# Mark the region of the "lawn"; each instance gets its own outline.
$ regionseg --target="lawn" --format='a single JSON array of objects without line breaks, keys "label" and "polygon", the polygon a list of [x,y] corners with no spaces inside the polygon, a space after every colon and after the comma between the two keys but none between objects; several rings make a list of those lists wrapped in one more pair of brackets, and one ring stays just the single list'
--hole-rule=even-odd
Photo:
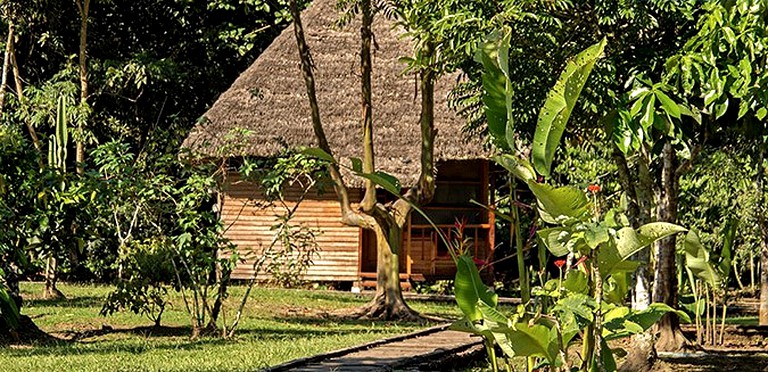
[{"label": "lawn", "polygon": [[[412,332],[426,326],[417,324],[347,320],[322,314],[328,312],[358,306],[366,301],[367,297],[341,292],[256,288],[253,292],[237,335],[232,341],[215,338],[189,339],[188,319],[180,296],[171,296],[172,309],[166,310],[161,331],[150,332],[152,322],[146,318],[126,312],[107,317],[99,316],[103,300],[112,288],[105,286],[61,284],[60,289],[69,299],[60,301],[40,300],[41,284],[28,283],[21,286],[25,302],[23,313],[31,317],[40,328],[62,340],[53,344],[13,347],[0,350],[0,365],[17,371],[122,371],[145,370],[182,371],[253,370],[305,356],[359,344],[394,335]],[[452,304],[438,304],[412,301],[411,305],[419,311],[429,315],[446,318],[458,316],[458,308]],[[228,320],[232,318],[234,305],[244,291],[242,287],[234,287],[230,298]]]}]

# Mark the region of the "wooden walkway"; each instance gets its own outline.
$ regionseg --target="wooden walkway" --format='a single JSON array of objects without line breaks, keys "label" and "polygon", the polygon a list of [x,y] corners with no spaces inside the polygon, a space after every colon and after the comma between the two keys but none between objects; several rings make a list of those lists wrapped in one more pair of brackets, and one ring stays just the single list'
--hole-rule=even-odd
[{"label": "wooden walkway", "polygon": [[[347,371],[351,372],[370,371],[415,370],[444,370],[444,367],[434,367],[435,361],[451,357],[457,354],[476,352],[483,349],[482,340],[466,333],[447,330],[447,324],[410,334],[377,341],[367,344],[301,359],[296,360],[265,370],[270,372],[285,371],[307,372],[326,371]],[[422,366],[433,366],[424,368]]]}]

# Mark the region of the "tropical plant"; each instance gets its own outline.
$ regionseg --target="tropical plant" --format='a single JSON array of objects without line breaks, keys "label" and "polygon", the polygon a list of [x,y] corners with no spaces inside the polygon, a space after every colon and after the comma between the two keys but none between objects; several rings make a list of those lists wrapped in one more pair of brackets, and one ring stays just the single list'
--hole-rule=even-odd
[{"label": "tropical plant", "polygon": [[[693,230],[689,231],[683,244],[685,255],[685,268],[694,298],[694,302],[685,307],[694,314],[697,333],[697,343],[702,344],[722,345],[724,338],[724,331],[727,311],[728,281],[731,272],[735,235],[738,229],[738,222],[730,218],[722,229],[722,249],[717,255],[713,255],[701,242],[698,236]],[[717,306],[721,307],[722,313],[720,314],[721,324],[717,326]]]},{"label": "tropical plant", "polygon": [[90,202],[95,196],[86,181],[68,172],[67,164],[69,131],[72,113],[68,108],[67,98],[61,96],[57,101],[55,116],[55,134],[49,138],[47,164],[41,171],[41,178],[36,203],[36,214],[32,232],[27,247],[37,254],[35,255],[45,261],[45,279],[44,296],[54,298],[64,296],[56,287],[61,263],[76,261],[77,254],[82,251],[86,242],[92,234],[89,229]]},{"label": "tropical plant", "polygon": [[[632,255],[658,240],[686,230],[674,224],[654,223],[635,228],[631,227],[621,211],[612,210],[602,216],[581,190],[567,186],[555,187],[537,181],[537,173],[548,176],[554,156],[570,115],[593,67],[602,54],[606,41],[604,40],[582,52],[569,61],[555,86],[550,92],[540,113],[531,152],[534,166],[519,154],[501,154],[494,159],[529,187],[536,199],[539,217],[550,226],[537,232],[540,241],[555,257],[568,256],[565,280],[551,280],[535,292],[542,300],[535,309],[528,310],[525,302],[511,319],[497,312],[495,295],[479,279],[476,268],[467,259],[459,257],[456,284],[457,301],[465,317],[454,327],[484,336],[494,370],[498,368],[492,345],[498,344],[507,357],[521,356],[542,358],[544,364],[555,370],[571,370],[567,350],[574,336],[582,330],[581,370],[610,370],[616,368],[611,349],[606,344],[606,340],[643,332],[664,314],[674,310],[663,304],[655,304],[640,312],[622,306],[626,294],[627,274],[637,266],[627,261]],[[515,148],[513,122],[506,114],[510,97],[504,87],[510,85],[508,76],[503,75],[507,63],[504,37],[498,38],[482,51],[487,69],[483,79],[487,97],[484,101],[485,109],[504,119],[495,121],[497,127],[489,130],[497,142],[505,143],[508,151]]]}]

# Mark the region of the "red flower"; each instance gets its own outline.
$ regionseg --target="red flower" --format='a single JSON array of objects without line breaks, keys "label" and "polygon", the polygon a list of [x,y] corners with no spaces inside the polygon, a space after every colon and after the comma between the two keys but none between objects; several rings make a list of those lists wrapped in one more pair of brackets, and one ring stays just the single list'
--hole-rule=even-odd
[{"label": "red flower", "polygon": [[488,265],[488,261],[483,260],[476,257],[473,257],[473,262],[478,266],[483,266]]},{"label": "red flower", "polygon": [[588,191],[594,194],[601,191],[601,189],[600,185],[594,184],[590,184],[588,187]]},{"label": "red flower", "polygon": [[460,220],[457,216],[455,219],[454,226],[454,231],[457,236],[457,239],[461,239],[463,236],[465,228],[468,223],[468,220],[466,216],[462,216]]},{"label": "red flower", "polygon": [[557,266],[560,270],[565,265],[566,261],[566,260],[564,257],[563,259],[559,259],[554,261],[555,266]]}]

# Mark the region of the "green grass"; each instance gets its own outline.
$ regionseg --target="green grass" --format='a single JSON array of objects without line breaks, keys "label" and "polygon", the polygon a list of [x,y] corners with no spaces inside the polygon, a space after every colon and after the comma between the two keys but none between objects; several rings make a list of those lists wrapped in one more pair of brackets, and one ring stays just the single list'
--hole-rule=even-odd
[{"label": "green grass", "polygon": [[[297,358],[359,344],[390,336],[411,332],[426,326],[417,324],[349,320],[323,315],[324,312],[356,307],[366,302],[366,297],[338,292],[260,288],[254,289],[235,339],[205,338],[190,341],[189,320],[180,296],[174,294],[169,298],[172,306],[163,316],[163,331],[148,333],[152,322],[146,318],[125,311],[106,318],[99,315],[103,300],[112,288],[105,286],[75,285],[61,284],[60,289],[69,299],[60,301],[49,301],[38,298],[43,288],[38,284],[29,283],[21,286],[25,302],[22,312],[31,317],[40,328],[63,340],[52,344],[10,347],[0,350],[0,365],[19,371],[130,371],[138,370],[173,371],[253,370]],[[459,316],[455,304],[439,304],[411,301],[412,307],[425,314],[446,318]],[[232,320],[235,302],[241,298],[244,288],[234,287],[228,304],[227,320]]]}]

